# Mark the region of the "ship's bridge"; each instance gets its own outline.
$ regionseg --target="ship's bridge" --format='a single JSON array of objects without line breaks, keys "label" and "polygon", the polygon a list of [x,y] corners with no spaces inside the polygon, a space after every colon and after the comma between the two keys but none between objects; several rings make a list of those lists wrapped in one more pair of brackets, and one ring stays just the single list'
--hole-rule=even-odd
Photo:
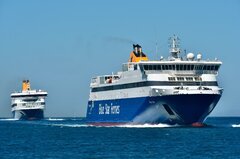
[{"label": "ship's bridge", "polygon": [[222,62],[218,61],[143,61],[139,62],[134,62],[136,63],[131,62],[123,64],[122,71],[129,71],[140,70],[145,71],[150,73],[153,72],[165,73],[184,74],[217,74]]}]

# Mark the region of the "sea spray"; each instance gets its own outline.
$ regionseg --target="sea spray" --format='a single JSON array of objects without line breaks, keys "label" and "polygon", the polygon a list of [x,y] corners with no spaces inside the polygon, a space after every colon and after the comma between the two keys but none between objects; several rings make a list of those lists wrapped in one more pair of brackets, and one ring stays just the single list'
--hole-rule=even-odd
[{"label": "sea spray", "polygon": [[164,113],[165,112],[160,105],[156,104],[146,109],[144,112],[137,116],[133,119],[133,123],[152,123],[156,122],[160,117],[161,119],[165,116]]}]

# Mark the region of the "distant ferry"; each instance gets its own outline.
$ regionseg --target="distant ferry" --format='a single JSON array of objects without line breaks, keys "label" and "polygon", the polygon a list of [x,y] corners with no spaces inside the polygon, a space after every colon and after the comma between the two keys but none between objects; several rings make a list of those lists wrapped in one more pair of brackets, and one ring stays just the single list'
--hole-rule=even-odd
[{"label": "distant ferry", "polygon": [[195,58],[193,53],[188,53],[185,58],[180,56],[179,39],[177,36],[173,36],[170,40],[170,56],[167,60],[162,57],[156,61],[150,61],[145,53],[144,54],[140,45],[133,45],[133,51],[131,52],[129,62],[122,64],[122,71],[114,74],[99,76],[92,78],[90,86],[90,94],[87,109],[86,119],[89,124],[101,125],[130,124],[143,124],[147,123],[152,124],[165,123],[169,124],[192,125],[200,125],[197,123],[202,123],[205,119],[213,110],[221,97],[223,90],[218,84],[217,79],[218,71],[222,63],[221,61],[215,60],[202,60],[202,56],[199,52]]},{"label": "distant ferry", "polygon": [[22,90],[21,92],[13,93],[11,95],[12,103],[11,101],[12,111],[13,115],[15,119],[20,119],[33,120],[45,118],[44,117],[45,99],[47,95],[47,92],[40,90],[31,90],[30,85],[30,81],[28,80],[24,80],[22,83]]}]

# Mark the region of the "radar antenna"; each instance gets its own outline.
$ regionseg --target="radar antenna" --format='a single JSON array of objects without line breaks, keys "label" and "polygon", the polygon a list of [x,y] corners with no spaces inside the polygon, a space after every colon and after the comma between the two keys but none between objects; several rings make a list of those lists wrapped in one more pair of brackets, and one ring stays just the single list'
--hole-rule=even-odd
[{"label": "radar antenna", "polygon": [[179,40],[180,42],[179,36],[178,38],[175,34],[174,36],[169,38],[169,51],[171,54],[172,58],[177,59],[181,58],[179,57],[180,51],[180,47],[179,49],[180,44]]},{"label": "radar antenna", "polygon": [[155,46],[156,58],[158,58],[158,43],[156,41]]}]

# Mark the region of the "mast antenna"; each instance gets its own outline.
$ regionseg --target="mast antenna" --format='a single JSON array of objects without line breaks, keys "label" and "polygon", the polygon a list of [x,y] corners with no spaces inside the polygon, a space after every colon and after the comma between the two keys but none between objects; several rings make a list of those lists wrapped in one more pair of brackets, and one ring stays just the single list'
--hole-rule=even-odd
[{"label": "mast antenna", "polygon": [[158,45],[156,41],[155,46],[156,56],[156,60],[158,57]]},{"label": "mast antenna", "polygon": [[179,58],[180,50],[180,41],[179,37],[178,37],[175,35],[172,36],[174,37],[170,37],[169,40],[169,52],[170,52],[173,59],[179,59],[180,57]]}]

